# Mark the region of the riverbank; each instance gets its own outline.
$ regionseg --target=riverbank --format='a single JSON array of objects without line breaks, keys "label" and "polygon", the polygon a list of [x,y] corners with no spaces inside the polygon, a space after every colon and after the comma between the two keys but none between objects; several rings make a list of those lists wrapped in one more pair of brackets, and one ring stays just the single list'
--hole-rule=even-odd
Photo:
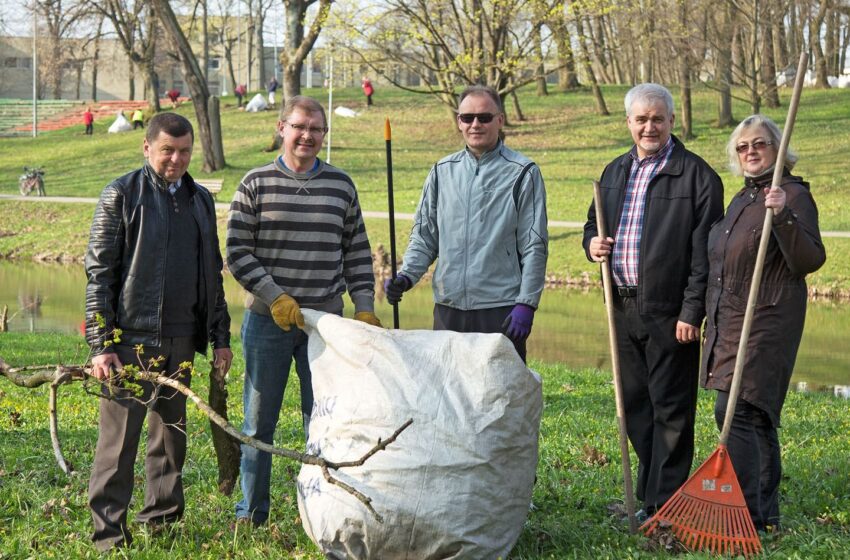
[{"label": "riverbank", "polygon": [[[88,239],[90,223],[94,210],[93,204],[47,202],[36,200],[20,201],[0,199],[0,259],[15,261],[82,263]],[[550,286],[559,286],[585,288],[600,286],[598,267],[587,260],[581,247],[582,229],[575,227],[550,227],[549,261],[547,268],[547,281]],[[811,297],[850,301],[850,237],[823,237],[828,259],[823,268],[807,278]],[[389,219],[366,216],[365,221],[374,252],[381,246],[389,252]],[[407,245],[411,221],[397,219],[396,228],[398,257],[402,256]],[[219,238],[223,251],[226,231],[226,210],[220,209],[218,213]],[[385,262],[385,269],[390,262],[379,256],[377,262]]]},{"label": "riverbank", "polygon": [[[533,361],[532,366],[542,375],[545,405],[541,424],[540,453],[532,511],[511,557],[516,559],[571,558],[669,558],[669,552],[648,550],[649,540],[628,534],[626,526],[610,516],[605,506],[623,496],[611,374],[593,369],[576,370]],[[96,436],[97,398],[85,393],[79,384],[61,389],[59,405],[60,432],[66,457],[79,472],[71,477],[64,476],[55,464],[47,431],[47,389],[21,389],[0,377],[0,537],[0,557],[97,558],[88,538],[92,528],[86,501],[86,488]],[[847,401],[811,393],[790,393],[784,409],[782,434],[784,475],[781,483],[783,531],[762,540],[767,557],[830,559],[843,558],[850,543],[850,519],[846,505],[850,500],[850,466],[845,457],[850,444],[850,418],[846,413]],[[299,466],[280,458],[273,461],[271,520],[267,527],[234,535],[229,529],[236,496],[226,497],[217,493],[217,469],[207,422],[190,403],[188,459],[184,473],[187,503],[186,515],[174,531],[155,536],[139,532],[131,553],[151,558],[206,557],[319,559],[323,557],[301,529],[294,482]],[[83,337],[69,335],[1,333],[0,356],[13,365],[81,362],[86,358]],[[287,392],[275,443],[297,449],[302,445],[296,376],[292,375]],[[698,411],[696,464],[708,457],[716,446],[717,430],[713,418],[713,393],[701,391]],[[240,425],[243,360],[238,340],[234,340],[235,360],[228,385],[231,422]],[[206,367],[199,358],[193,387],[200,395],[207,395]],[[143,500],[143,487],[138,483],[134,496],[134,514]],[[143,479],[143,460],[136,464],[137,480]]]}]

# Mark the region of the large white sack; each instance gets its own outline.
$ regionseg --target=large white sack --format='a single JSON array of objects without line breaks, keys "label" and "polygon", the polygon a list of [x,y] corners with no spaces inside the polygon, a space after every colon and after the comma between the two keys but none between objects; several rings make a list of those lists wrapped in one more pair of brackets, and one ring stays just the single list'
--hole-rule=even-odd
[{"label": "large white sack", "polygon": [[330,472],[372,499],[374,509],[385,518],[380,524],[357,498],[325,481],[318,466],[303,465],[298,478],[298,503],[304,530],[329,559],[493,559],[507,556],[520,534],[529,509],[538,457],[538,438],[542,401],[541,378],[525,366],[507,339],[499,334],[462,334],[445,331],[391,331],[328,314],[304,310],[315,401],[309,432],[308,450],[334,461],[355,460],[411,417],[414,422],[387,449],[372,456],[363,466]]},{"label": "large white sack", "polygon": [[258,93],[246,104],[245,111],[250,112],[257,112],[265,110],[268,108],[268,103],[265,97],[262,94]]},{"label": "large white sack", "polygon": [[125,116],[120,110],[117,114],[116,120],[109,126],[108,131],[110,133],[116,133],[121,132],[128,131],[132,130],[132,126]]}]

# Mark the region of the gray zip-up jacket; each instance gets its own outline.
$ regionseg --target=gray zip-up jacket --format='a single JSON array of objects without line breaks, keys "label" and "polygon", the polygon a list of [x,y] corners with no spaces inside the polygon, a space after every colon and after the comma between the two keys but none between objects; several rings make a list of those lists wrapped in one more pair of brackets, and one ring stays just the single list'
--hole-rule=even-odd
[{"label": "gray zip-up jacket", "polygon": [[522,303],[537,308],[544,285],[548,250],[547,220],[545,187],[539,168],[525,156],[508,148],[500,141],[494,149],[477,159],[466,149],[445,157],[434,166],[427,177],[400,272],[416,283],[439,256],[433,279],[433,288],[435,303],[462,310],[486,309]]}]

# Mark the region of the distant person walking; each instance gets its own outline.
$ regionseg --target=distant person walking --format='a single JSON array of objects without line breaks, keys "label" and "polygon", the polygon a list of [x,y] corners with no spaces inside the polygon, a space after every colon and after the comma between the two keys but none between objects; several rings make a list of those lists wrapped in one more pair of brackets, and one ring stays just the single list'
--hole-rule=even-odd
[{"label": "distant person walking", "polygon": [[275,102],[275,93],[279,86],[278,80],[273,76],[270,80],[267,87],[269,106],[274,108]]},{"label": "distant person walking", "polygon": [[133,125],[133,129],[141,128],[144,129],[144,117],[143,113],[141,109],[137,109],[132,113],[131,121]]},{"label": "distant person walking", "polygon": [[178,101],[181,91],[176,88],[172,88],[165,93],[170,100],[174,109],[178,106]]},{"label": "distant person walking", "polygon": [[93,123],[94,117],[90,107],[87,107],[86,111],[84,112],[83,119],[85,126],[85,135],[93,135]]},{"label": "distant person walking", "polygon": [[363,76],[361,86],[363,91],[366,96],[367,100],[367,106],[373,106],[372,96],[374,92],[374,88],[371,82],[367,76]]},{"label": "distant person walking", "polygon": [[234,89],[234,93],[237,98],[237,107],[242,108],[243,98],[247,93],[247,87],[243,84],[238,84]]}]

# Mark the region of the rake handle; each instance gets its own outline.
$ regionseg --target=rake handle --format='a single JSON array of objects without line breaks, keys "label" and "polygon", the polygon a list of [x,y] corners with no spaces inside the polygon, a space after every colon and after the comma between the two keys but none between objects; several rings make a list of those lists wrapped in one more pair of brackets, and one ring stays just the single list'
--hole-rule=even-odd
[{"label": "rake handle", "polygon": [[[635,534],[638,528],[635,513],[635,500],[633,491],[628,442],[625,420],[625,413],[623,400],[619,358],[613,307],[613,291],[611,279],[609,259],[607,258],[601,262],[604,296],[608,321],[609,343],[611,358],[620,447],[624,481],[625,505],[631,534]],[[607,236],[601,202],[600,186],[598,181],[594,181],[594,204],[596,216],[597,234],[603,238]]]},{"label": "rake handle", "polygon": [[[759,291],[766,253],[771,233],[772,222],[774,215],[772,209],[768,208],[765,213],[761,236],[744,318],[734,370],[719,444],[725,446],[728,440],[742,380],[742,374],[746,359],[748,341]],[[778,152],[771,185],[778,185],[782,178],[787,150],[795,120],[803,85],[804,75],[807,67],[808,57],[807,53],[803,52],[800,57],[794,87]]]}]

